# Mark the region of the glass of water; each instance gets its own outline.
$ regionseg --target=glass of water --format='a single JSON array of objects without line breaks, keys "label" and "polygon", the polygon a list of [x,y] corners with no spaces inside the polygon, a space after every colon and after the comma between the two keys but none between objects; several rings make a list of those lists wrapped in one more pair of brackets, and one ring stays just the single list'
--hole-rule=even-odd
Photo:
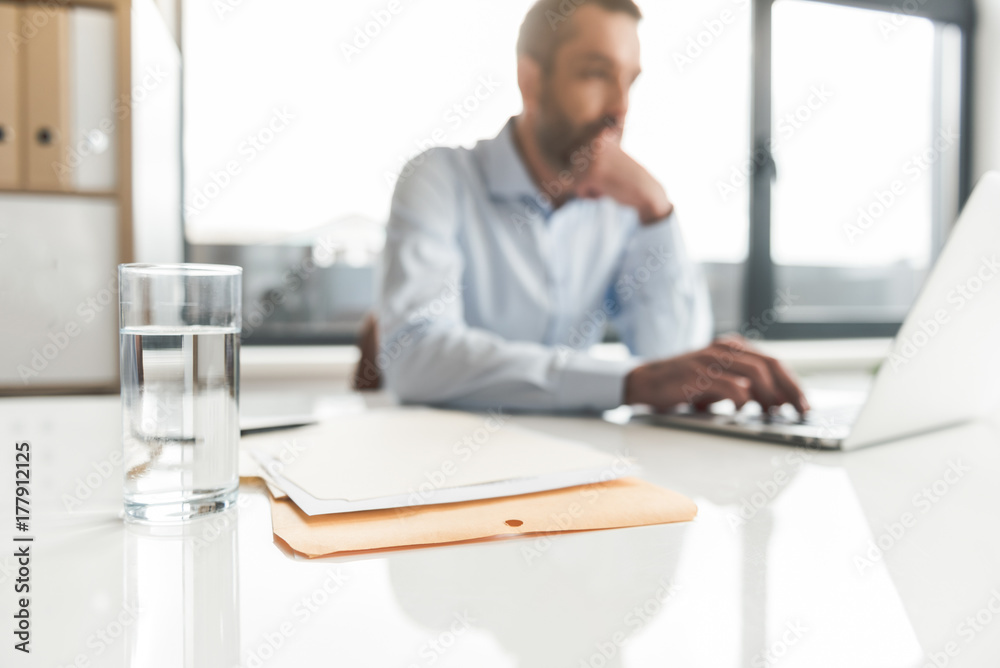
[{"label": "glass of water", "polygon": [[222,510],[235,503],[238,485],[239,414],[238,410],[242,267],[198,264],[124,264],[119,266],[121,399],[123,426],[124,501],[126,520],[179,521]]}]

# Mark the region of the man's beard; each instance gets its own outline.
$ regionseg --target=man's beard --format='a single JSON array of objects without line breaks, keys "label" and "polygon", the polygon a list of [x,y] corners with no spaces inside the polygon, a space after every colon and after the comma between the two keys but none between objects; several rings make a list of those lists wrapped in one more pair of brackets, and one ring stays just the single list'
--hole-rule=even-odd
[{"label": "man's beard", "polygon": [[621,132],[614,118],[605,117],[581,127],[575,126],[552,96],[547,91],[542,97],[538,124],[536,129],[535,138],[544,159],[554,168],[559,171],[570,169],[573,162],[573,156],[577,151],[586,150],[605,128],[611,128]]}]

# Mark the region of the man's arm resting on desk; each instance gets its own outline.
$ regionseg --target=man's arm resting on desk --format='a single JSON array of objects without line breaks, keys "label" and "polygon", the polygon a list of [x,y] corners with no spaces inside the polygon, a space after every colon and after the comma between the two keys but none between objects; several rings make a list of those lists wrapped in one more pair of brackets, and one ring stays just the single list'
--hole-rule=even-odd
[{"label": "man's arm resting on desk", "polygon": [[583,352],[549,348],[527,342],[507,342],[485,331],[468,329],[430,333],[418,343],[392,345],[388,347],[401,353],[385,367],[389,387],[405,401],[421,403],[445,403],[468,408],[501,407],[518,410],[606,410],[623,404],[646,404],[663,411],[685,403],[702,410],[714,402],[730,399],[739,407],[754,399],[766,409],[788,403],[804,414],[810,407],[793,377],[778,360],[758,353],[737,337],[721,338],[706,348],[668,359],[648,362],[598,360]]},{"label": "man's arm resting on desk", "polygon": [[384,368],[387,385],[404,401],[422,403],[442,403],[469,408],[503,407],[518,410],[559,411],[566,410],[605,410],[619,406],[623,402],[625,377],[637,362],[597,359],[582,351],[547,347],[536,343],[507,341],[489,332],[460,325],[430,325],[425,333],[415,334],[408,344],[391,344],[383,349],[400,352]]}]

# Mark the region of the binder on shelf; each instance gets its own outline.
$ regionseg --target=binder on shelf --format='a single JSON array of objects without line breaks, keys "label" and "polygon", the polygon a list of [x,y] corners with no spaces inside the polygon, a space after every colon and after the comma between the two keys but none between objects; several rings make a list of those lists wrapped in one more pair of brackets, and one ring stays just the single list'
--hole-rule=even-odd
[{"label": "binder on shelf", "polygon": [[[56,392],[118,392],[117,320],[114,307],[95,312],[79,306],[113,289],[117,263],[136,261],[176,262],[181,260],[180,163],[180,56],[177,44],[155,3],[108,0],[69,0],[53,3],[25,0],[0,0],[0,31],[5,51],[0,57],[0,233],[18,241],[0,245],[0,254],[18,285],[0,291],[0,344],[0,395],[46,394]],[[70,324],[79,329],[72,345],[55,357],[43,356],[42,348]],[[133,92],[151,72],[156,74],[156,93],[133,105]]]},{"label": "binder on shelf", "polygon": [[69,90],[69,10],[64,7],[50,7],[45,10],[49,14],[47,23],[37,28],[37,34],[22,44],[24,63],[24,118],[26,135],[23,142],[26,153],[26,166],[23,186],[30,190],[53,191],[70,189],[69,175],[58,167],[65,159],[69,142],[70,111]]},{"label": "binder on shelf", "polygon": [[[22,49],[7,48],[4,58],[0,58],[0,188],[17,188],[21,186],[20,171],[20,143],[19,77],[21,66]],[[3,3],[0,7],[0,35],[17,34],[20,9],[11,4]]]}]

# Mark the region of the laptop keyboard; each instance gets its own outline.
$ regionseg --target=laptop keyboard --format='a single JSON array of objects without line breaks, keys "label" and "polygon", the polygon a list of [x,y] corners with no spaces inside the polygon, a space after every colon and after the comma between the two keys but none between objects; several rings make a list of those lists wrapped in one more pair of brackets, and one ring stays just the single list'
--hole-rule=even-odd
[{"label": "laptop keyboard", "polygon": [[787,407],[771,412],[763,412],[755,405],[749,405],[731,416],[730,424],[806,425],[819,427],[844,426],[852,424],[860,411],[861,405],[843,406],[812,410],[804,416],[800,416],[795,410]]}]

